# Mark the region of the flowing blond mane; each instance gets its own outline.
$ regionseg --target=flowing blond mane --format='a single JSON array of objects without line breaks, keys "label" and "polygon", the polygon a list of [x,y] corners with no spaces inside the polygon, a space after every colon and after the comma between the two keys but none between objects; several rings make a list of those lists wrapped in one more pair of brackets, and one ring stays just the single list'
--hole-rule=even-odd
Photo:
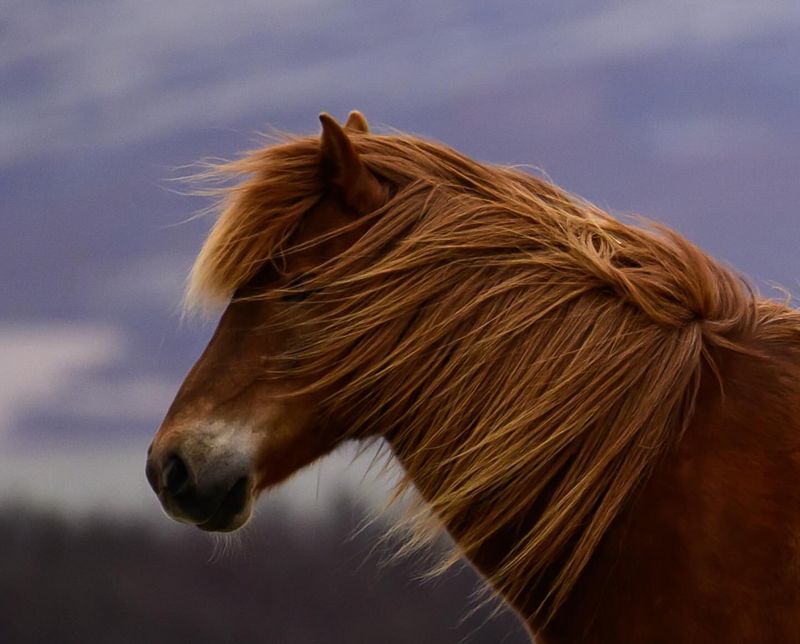
[{"label": "flowing blond mane", "polygon": [[[545,620],[561,605],[621,508],[691,420],[703,363],[713,367],[712,348],[741,346],[742,339],[800,333],[796,312],[756,298],[741,279],[674,232],[653,226],[633,227],[535,177],[515,169],[480,164],[441,145],[410,136],[355,134],[351,137],[366,166],[392,188],[386,206],[369,215],[371,226],[346,253],[326,260],[309,278],[304,344],[289,354],[293,371],[314,381],[309,387],[326,393],[330,413],[347,413],[356,436],[377,431],[388,439],[407,473],[403,485],[414,484],[435,516],[455,534],[460,551],[470,556],[501,534],[517,531],[516,543],[491,576],[490,582],[508,598],[518,597],[534,586],[545,591],[537,612]],[[290,139],[213,170],[241,180],[225,191],[224,208],[192,271],[188,299],[228,300],[266,261],[280,265],[295,248],[290,244],[303,216],[323,194],[318,171],[320,150],[317,138]]]}]

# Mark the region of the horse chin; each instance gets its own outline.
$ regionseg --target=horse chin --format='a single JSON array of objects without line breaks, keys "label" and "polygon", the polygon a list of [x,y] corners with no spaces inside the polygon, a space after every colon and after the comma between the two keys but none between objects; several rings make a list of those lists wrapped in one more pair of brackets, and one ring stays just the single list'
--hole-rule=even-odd
[{"label": "horse chin", "polygon": [[252,514],[253,494],[249,480],[245,476],[236,482],[224,498],[220,506],[209,519],[195,525],[200,529],[209,532],[232,532],[244,526],[249,520]]},{"label": "horse chin", "polygon": [[243,527],[249,520],[252,512],[248,511],[232,517],[219,517],[216,515],[207,521],[196,526],[205,532],[213,532],[224,533],[233,532]]}]

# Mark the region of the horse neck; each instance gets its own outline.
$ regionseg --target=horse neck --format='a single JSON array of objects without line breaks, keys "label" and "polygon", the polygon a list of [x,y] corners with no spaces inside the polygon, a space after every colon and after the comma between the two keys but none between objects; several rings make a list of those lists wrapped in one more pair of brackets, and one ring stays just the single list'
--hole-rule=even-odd
[{"label": "horse neck", "polygon": [[[473,518],[487,513],[491,507],[491,499],[477,498],[472,505],[464,508],[462,513],[452,521],[442,526],[455,543],[459,555],[467,559],[511,608],[518,613],[530,630],[538,627],[538,623],[529,616],[534,614],[546,603],[552,584],[554,573],[560,569],[562,561],[558,558],[552,562],[549,569],[553,574],[542,575],[537,579],[531,579],[525,591],[517,597],[511,598],[504,595],[502,590],[495,585],[496,571],[501,567],[522,535],[529,534],[541,515],[560,480],[554,479],[530,507],[505,524],[469,554],[464,553],[459,547],[465,536],[473,532]],[[403,449],[398,449],[398,443],[391,434],[383,436],[391,448],[396,459],[407,472]],[[423,502],[428,502],[432,496],[425,483],[412,479],[411,483]],[[520,569],[519,574],[526,577],[525,571]],[[443,470],[442,474],[446,477],[447,471]],[[428,479],[428,484],[436,484]]]},{"label": "horse neck", "polygon": [[[757,508],[758,480],[746,481],[754,458],[773,463],[777,454],[800,449],[800,345],[759,347],[760,356],[722,349],[712,351],[717,368],[703,367],[695,414],[684,435],[661,459],[612,524],[568,598],[547,625],[532,616],[546,598],[550,583],[546,576],[531,581],[523,594],[506,599],[542,643],[584,641],[591,635],[594,642],[647,641],[656,631],[680,628],[683,613],[707,610],[689,605],[702,599],[686,592],[686,581],[708,561],[719,555],[719,548],[746,549],[753,545],[731,525],[717,525],[718,534],[703,521],[710,511],[708,503],[722,507],[726,499],[713,496],[740,490],[746,507]],[[496,571],[516,543],[536,522],[547,499],[546,492],[533,506],[486,541],[468,558],[491,585]],[[459,517],[445,527],[456,543],[470,530],[471,518],[485,511],[480,498]],[[788,495],[800,482],[800,466],[785,471],[786,481],[778,484]],[[649,596],[655,586],[671,612],[665,610],[663,616],[654,616]],[[416,488],[424,500],[428,495],[424,485]],[[402,450],[395,450],[399,463],[404,462]],[[558,570],[557,559],[547,569]],[[681,526],[692,526],[687,533]],[[742,604],[742,613],[750,609]],[[735,559],[736,552],[726,553]]]}]

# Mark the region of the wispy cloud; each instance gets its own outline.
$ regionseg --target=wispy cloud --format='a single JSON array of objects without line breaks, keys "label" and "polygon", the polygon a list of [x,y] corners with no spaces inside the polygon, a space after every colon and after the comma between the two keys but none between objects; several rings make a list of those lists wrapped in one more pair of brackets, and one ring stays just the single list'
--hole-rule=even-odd
[{"label": "wispy cloud", "polygon": [[103,324],[62,322],[46,324],[0,324],[0,443],[32,417],[42,413],[74,423],[110,421],[116,423],[144,421],[154,426],[169,406],[178,384],[176,377],[153,373],[138,373],[132,369],[119,369],[130,357],[130,342],[121,329]]},{"label": "wispy cloud", "polygon": [[0,436],[11,429],[18,415],[65,395],[76,377],[90,370],[113,363],[121,357],[124,345],[122,335],[119,330],[104,325],[69,323],[57,323],[32,325],[0,325],[0,432]]},{"label": "wispy cloud", "polygon": [[517,20],[509,21],[487,16],[470,20],[471,4],[406,2],[401,12],[396,3],[353,4],[323,0],[260,2],[246,0],[157,3],[153,0],[115,0],[100,4],[53,3],[42,0],[15,3],[5,12],[10,25],[0,43],[0,77],[9,88],[0,107],[0,162],[6,163],[55,150],[122,145],[194,127],[228,124],[243,118],[266,115],[312,104],[322,107],[343,100],[396,100],[408,105],[425,106],[474,88],[503,82],[529,70],[553,69],[696,47],[719,47],[800,26],[800,5],[790,0],[679,0],[669,3],[633,0],[575,15],[546,14],[526,5],[516,6]]},{"label": "wispy cloud", "polygon": [[791,0],[674,0],[670,2],[655,0],[635,0],[600,8],[565,24],[554,33],[553,40],[563,43],[558,50],[559,55],[581,61],[615,58],[629,58],[666,51],[718,47],[763,37],[777,31],[785,31],[800,26],[800,4]]},{"label": "wispy cloud", "polygon": [[656,153],[660,156],[678,162],[729,157],[746,152],[752,156],[760,152],[765,157],[775,145],[775,134],[768,123],[754,118],[746,119],[717,114],[698,114],[680,118],[670,118],[651,123],[648,134],[648,139]]},{"label": "wispy cloud", "polygon": [[[146,445],[137,447],[91,448],[79,451],[44,451],[33,453],[0,454],[0,504],[19,503],[49,508],[73,517],[103,512],[104,516],[125,516],[135,512],[138,517],[148,517],[162,527],[174,525],[163,513],[144,476]],[[355,495],[378,511],[385,506],[394,480],[391,471],[385,476],[373,464],[374,454],[372,450],[358,456],[350,449],[344,448],[311,467],[305,469],[279,488],[270,492],[260,505],[263,511],[273,511],[277,505],[305,520],[324,516],[336,506],[335,501],[344,494]]]},{"label": "wispy cloud", "polygon": [[90,380],[77,389],[65,391],[63,397],[49,401],[51,406],[58,406],[64,414],[82,419],[107,421],[136,420],[151,421],[155,424],[165,412],[172,401],[178,383],[173,378],[157,375],[146,375],[111,379],[99,378]]},{"label": "wispy cloud", "polygon": [[186,279],[194,258],[173,253],[166,253],[154,255],[144,255],[119,264],[106,272],[93,275],[87,280],[86,290],[88,299],[103,302],[105,307],[110,307],[117,311],[142,310],[146,308],[155,308],[161,311],[179,314]]}]

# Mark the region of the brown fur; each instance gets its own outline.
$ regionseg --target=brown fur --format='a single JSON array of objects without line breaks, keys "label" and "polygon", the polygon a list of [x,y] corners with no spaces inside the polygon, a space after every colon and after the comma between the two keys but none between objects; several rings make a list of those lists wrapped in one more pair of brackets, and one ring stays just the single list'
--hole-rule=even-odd
[{"label": "brown fur", "polygon": [[[281,294],[310,293],[298,306],[272,308],[263,330],[278,332],[291,326],[294,336],[263,366],[263,379],[300,384],[282,396],[317,400],[319,418],[337,419],[349,437],[384,436],[406,472],[401,487],[415,486],[428,508],[495,588],[547,642],[760,641],[760,633],[797,634],[800,605],[798,450],[800,315],[788,306],[756,297],[744,281],[676,233],[654,225],[631,226],[523,171],[477,163],[439,144],[409,136],[368,134],[365,124],[347,130],[355,154],[383,188],[377,208],[319,223],[331,193],[317,137],[290,139],[209,171],[208,176],[237,178],[238,183],[226,189],[223,212],[196,261],[188,292],[188,303],[250,300],[275,303]],[[280,275],[298,276],[302,284],[287,284]],[[259,278],[267,268],[277,277]]]}]

